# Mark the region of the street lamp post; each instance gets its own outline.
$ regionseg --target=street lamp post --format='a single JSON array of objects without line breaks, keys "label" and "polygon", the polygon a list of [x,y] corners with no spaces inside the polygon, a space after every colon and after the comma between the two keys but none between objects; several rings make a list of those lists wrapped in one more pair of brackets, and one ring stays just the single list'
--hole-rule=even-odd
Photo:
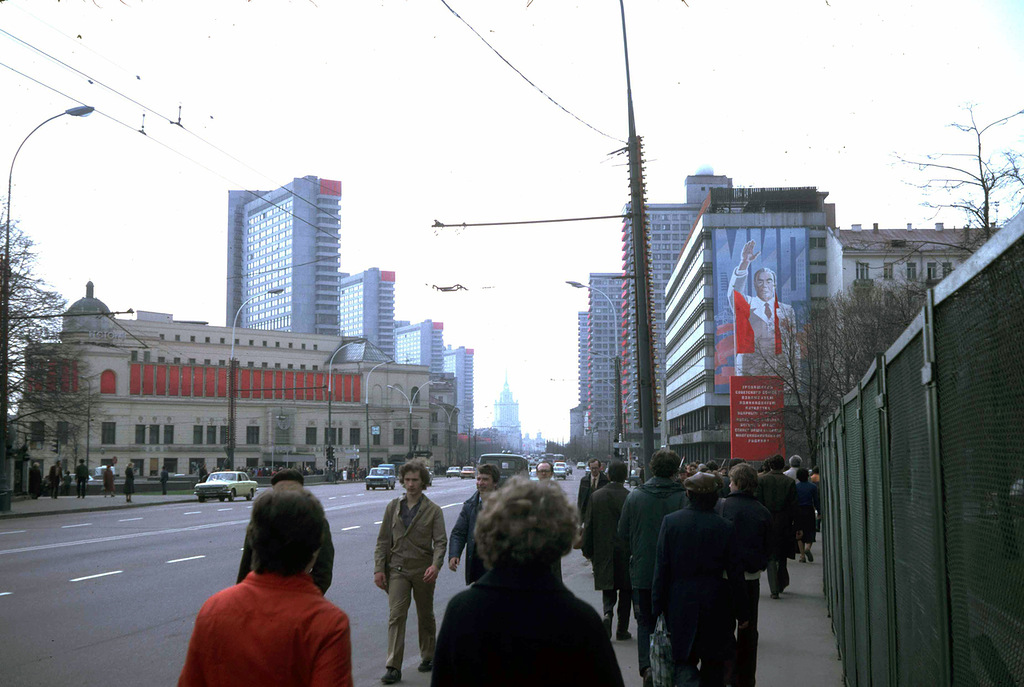
[{"label": "street lamp post", "polygon": [[11,279],[10,237],[12,202],[13,171],[16,160],[23,146],[36,131],[49,122],[63,116],[83,117],[93,112],[94,108],[90,106],[78,106],[48,118],[35,127],[25,138],[18,147],[12,160],[9,174],[3,260],[0,269],[0,324],[0,496],[0,511],[10,510],[10,498],[5,498],[8,487],[7,468],[8,456],[7,452],[8,434],[10,349],[9,345],[10,333],[9,325],[10,317]]},{"label": "street lamp post", "polygon": [[258,293],[243,301],[237,310],[233,321],[231,337],[231,344],[229,364],[229,386],[228,390],[229,416],[228,433],[226,451],[228,458],[228,469],[234,469],[234,454],[236,446],[236,409],[238,362],[234,356],[235,344],[235,335],[239,316],[242,309],[250,302],[262,296],[278,295],[284,292],[284,288],[278,288]]},{"label": "street lamp post", "polygon": [[450,467],[451,465],[452,452],[451,447],[451,424],[453,416],[458,413],[459,409],[454,405],[450,411],[444,404],[430,403],[430,405],[440,408],[446,413],[447,419],[446,444],[447,444],[447,456],[446,461],[448,465],[445,467]]},{"label": "street lamp post", "polygon": [[388,389],[396,390],[404,396],[409,405],[409,457],[411,458],[413,453],[412,432],[413,416],[412,409],[413,401],[418,393],[422,391],[422,389],[431,384],[431,380],[427,382],[418,388],[412,399],[400,388],[392,385],[387,385]]},{"label": "street lamp post", "polygon": [[[361,338],[343,344],[336,349],[329,360],[328,371],[328,415],[327,438],[327,447],[326,452],[328,460],[333,460],[333,448],[334,442],[332,420],[333,382],[333,362],[336,355],[344,349],[351,345],[361,343],[366,343],[367,339]],[[335,468],[332,464],[331,469]]]},{"label": "street lamp post", "polygon": [[370,453],[371,451],[371,443],[369,410],[370,394],[371,389],[370,380],[374,371],[379,367],[394,362],[393,360],[387,360],[373,366],[367,376],[366,382],[365,397],[366,439],[367,443],[366,464],[367,468],[371,467]]},{"label": "street lamp post", "polygon": [[[621,442],[623,438],[622,395],[621,366],[621,358],[617,356],[606,356],[599,354],[592,354],[613,361],[615,377],[615,433],[617,442]],[[574,281],[566,281],[567,284],[575,288],[583,288],[603,296],[608,303],[614,315],[617,310],[611,298],[602,290]],[[620,449],[614,448],[615,456],[621,456]]]}]

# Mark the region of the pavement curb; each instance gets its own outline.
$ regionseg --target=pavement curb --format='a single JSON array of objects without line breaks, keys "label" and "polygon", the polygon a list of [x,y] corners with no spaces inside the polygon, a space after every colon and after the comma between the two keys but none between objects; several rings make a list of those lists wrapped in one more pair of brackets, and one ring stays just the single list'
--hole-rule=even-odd
[{"label": "pavement curb", "polygon": [[13,511],[0,514],[0,520],[57,515],[72,513],[81,513],[122,510],[169,504],[199,502],[195,497],[188,499],[184,498],[142,503],[123,503],[115,505],[80,508],[59,509],[18,513]]}]

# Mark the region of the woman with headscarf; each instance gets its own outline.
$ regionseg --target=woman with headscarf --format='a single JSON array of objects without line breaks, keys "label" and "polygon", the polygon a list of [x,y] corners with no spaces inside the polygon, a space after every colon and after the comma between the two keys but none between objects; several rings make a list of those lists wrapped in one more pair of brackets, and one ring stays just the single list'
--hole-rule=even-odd
[{"label": "woman with headscarf", "polygon": [[431,685],[453,687],[485,685],[496,687],[538,684],[622,687],[623,681],[612,647],[600,617],[591,605],[579,600],[553,574],[552,565],[571,550],[578,524],[576,510],[552,481],[533,481],[518,475],[484,502],[475,529],[477,551],[489,571],[469,588],[450,599],[437,639]]},{"label": "woman with headscarf", "polygon": [[128,462],[125,471],[124,493],[126,497],[126,502],[130,503],[132,500],[132,495],[135,491],[134,486],[134,470],[132,464]]},{"label": "woman with headscarf", "polygon": [[814,558],[810,548],[816,540],[816,518],[820,508],[818,485],[809,480],[809,471],[802,467],[796,471],[798,509],[796,521],[796,530],[801,534],[798,543],[800,554],[800,562],[813,562]]},{"label": "woman with headscarf", "polygon": [[307,490],[271,490],[255,501],[246,536],[252,547],[252,571],[239,583],[209,598],[198,613],[178,687],[206,685],[257,687],[339,686],[352,687],[349,619],[346,614],[325,598],[310,575],[321,545],[325,519],[322,506]]},{"label": "woman with headscarf", "polygon": [[51,466],[48,476],[48,480],[50,491],[51,498],[58,498],[60,485],[62,480],[62,471],[59,462]]}]

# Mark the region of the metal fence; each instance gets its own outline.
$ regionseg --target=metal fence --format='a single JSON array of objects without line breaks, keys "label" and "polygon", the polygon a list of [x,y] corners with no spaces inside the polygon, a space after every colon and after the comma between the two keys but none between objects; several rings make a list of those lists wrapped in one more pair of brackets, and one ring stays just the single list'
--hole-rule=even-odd
[{"label": "metal fence", "polygon": [[875,362],[820,435],[825,591],[847,685],[1024,686],[1024,329],[1024,220],[1001,231],[930,292],[924,309],[893,346]]}]

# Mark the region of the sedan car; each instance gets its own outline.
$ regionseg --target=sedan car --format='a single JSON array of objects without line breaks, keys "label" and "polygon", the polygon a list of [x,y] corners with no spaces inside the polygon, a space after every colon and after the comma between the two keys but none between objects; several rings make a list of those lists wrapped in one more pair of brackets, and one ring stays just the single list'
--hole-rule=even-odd
[{"label": "sedan car", "polygon": [[459,476],[463,479],[474,479],[476,474],[476,468],[471,465],[467,465],[462,468]]},{"label": "sedan car", "polygon": [[232,501],[238,496],[243,496],[248,500],[252,500],[257,490],[257,483],[244,472],[234,471],[221,471],[210,474],[205,482],[196,485],[194,491],[200,502],[204,502],[208,498],[216,497],[220,501],[227,499]]},{"label": "sedan car", "polygon": [[556,479],[566,480],[568,475],[565,463],[556,463],[553,468],[553,478]]},{"label": "sedan car", "polygon": [[461,472],[461,468],[457,466],[451,466],[446,471],[446,477],[460,477]]}]

